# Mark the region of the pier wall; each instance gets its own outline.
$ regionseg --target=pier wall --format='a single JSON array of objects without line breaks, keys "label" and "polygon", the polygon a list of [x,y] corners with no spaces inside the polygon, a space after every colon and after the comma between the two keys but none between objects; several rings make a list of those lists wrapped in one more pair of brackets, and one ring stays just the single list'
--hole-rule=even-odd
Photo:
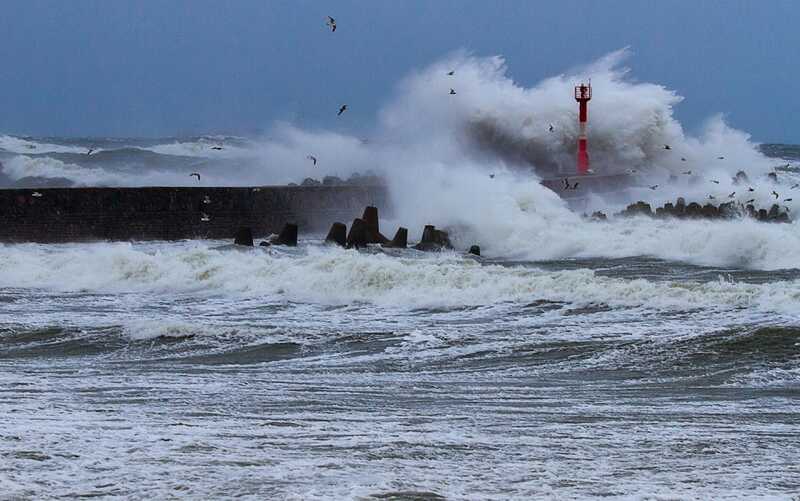
[{"label": "pier wall", "polygon": [[70,242],[100,240],[142,240],[231,239],[239,226],[250,226],[257,237],[277,233],[286,222],[298,223],[301,233],[325,232],[335,220],[348,223],[361,214],[365,206],[372,205],[387,210],[388,196],[385,186],[342,185],[338,186],[195,187],[91,188],[0,189],[0,242]]}]

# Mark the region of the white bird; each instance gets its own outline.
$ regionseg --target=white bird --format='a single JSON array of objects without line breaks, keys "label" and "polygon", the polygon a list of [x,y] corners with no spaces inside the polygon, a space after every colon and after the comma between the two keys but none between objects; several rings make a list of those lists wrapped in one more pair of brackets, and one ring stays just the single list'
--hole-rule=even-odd
[{"label": "white bird", "polygon": [[201,220],[202,222],[206,222],[210,221],[210,216],[205,213],[201,213]]},{"label": "white bird", "polygon": [[44,196],[39,192],[33,192],[31,196],[37,198]]},{"label": "white bird", "polygon": [[327,16],[326,25],[327,26],[331,29],[331,32],[335,32],[337,27],[336,22],[331,16]]}]

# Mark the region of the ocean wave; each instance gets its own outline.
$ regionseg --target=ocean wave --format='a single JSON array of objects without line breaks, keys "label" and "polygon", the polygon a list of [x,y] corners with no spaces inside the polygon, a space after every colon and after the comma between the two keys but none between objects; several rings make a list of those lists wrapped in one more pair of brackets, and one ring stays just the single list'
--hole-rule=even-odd
[{"label": "ocean wave", "polygon": [[390,308],[447,308],[508,302],[529,303],[536,300],[562,301],[577,304],[601,303],[616,307],[641,307],[657,309],[740,308],[795,314],[800,306],[800,281],[794,280],[760,284],[753,284],[724,280],[707,282],[630,280],[601,276],[590,270],[545,271],[532,267],[483,264],[451,254],[421,257],[400,257],[312,247],[297,255],[257,249],[246,252],[228,252],[210,249],[205,245],[197,243],[146,250],[131,244],[97,244],[72,246],[6,245],[0,255],[0,287],[42,288],[59,291],[178,293],[261,297],[267,302],[293,301],[335,305],[355,303],[371,303]]},{"label": "ocean wave", "polygon": [[250,140],[241,137],[219,136],[206,136],[187,141],[183,140],[138,147],[141,149],[164,155],[212,159],[217,158],[229,159],[234,158],[253,157],[254,153]]},{"label": "ocean wave", "polygon": [[87,152],[87,148],[80,145],[70,145],[49,143],[45,140],[34,138],[25,138],[9,135],[0,135],[0,149],[10,153],[23,154],[71,153],[84,154]]},{"label": "ocean wave", "polygon": [[188,177],[188,172],[181,171],[177,172],[165,170],[144,170],[137,172],[119,169],[113,169],[100,166],[88,166],[67,162],[48,156],[38,156],[18,155],[0,164],[0,172],[13,181],[19,181],[28,178],[40,180],[65,180],[74,186],[154,186],[191,185],[193,180]]}]

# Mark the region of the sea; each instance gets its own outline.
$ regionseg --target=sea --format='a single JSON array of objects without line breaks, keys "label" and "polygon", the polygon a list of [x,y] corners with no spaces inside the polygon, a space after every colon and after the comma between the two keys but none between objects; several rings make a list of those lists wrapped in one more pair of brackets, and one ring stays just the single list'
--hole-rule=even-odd
[{"label": "sea", "polygon": [[[110,242],[58,244],[0,244],[0,499],[305,499],[406,500],[483,499],[797,499],[800,492],[800,234],[797,223],[773,224],[750,221],[689,221],[613,218],[608,223],[584,220],[535,183],[525,187],[500,169],[496,177],[483,176],[486,197],[464,188],[465,207],[477,204],[488,222],[509,220],[509,225],[454,234],[456,250],[437,253],[339,249],[323,245],[322,236],[302,234],[299,247],[231,250],[228,241]],[[260,181],[242,152],[254,149],[254,139],[226,136],[149,139],[45,138],[4,135],[0,137],[0,182],[4,187],[195,185],[188,172],[203,172],[203,183],[243,184]],[[800,145],[762,145],[760,149],[778,171],[777,188],[786,199],[797,179]],[[400,223],[422,229],[412,210],[399,209],[381,224],[389,235]],[[284,172],[264,182],[301,182],[304,175]],[[448,215],[439,208],[425,217],[446,226]],[[482,258],[463,253],[468,243],[482,244]],[[454,195],[441,197],[451,206],[458,202]]]}]

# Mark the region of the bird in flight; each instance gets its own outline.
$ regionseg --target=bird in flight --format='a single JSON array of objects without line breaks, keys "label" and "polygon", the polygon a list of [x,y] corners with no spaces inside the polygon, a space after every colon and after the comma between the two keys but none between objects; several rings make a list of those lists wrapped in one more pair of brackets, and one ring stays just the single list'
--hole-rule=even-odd
[{"label": "bird in flight", "polygon": [[794,199],[790,198],[786,198],[788,199],[784,199],[784,202],[790,202]]},{"label": "bird in flight", "polygon": [[335,32],[337,27],[336,22],[331,16],[327,16],[326,25],[327,26],[331,29],[331,32]]},{"label": "bird in flight", "polygon": [[206,204],[210,204],[211,202],[210,196],[206,195],[203,200],[203,203]]},{"label": "bird in flight", "polygon": [[553,132],[554,130],[554,126],[551,124],[549,124],[549,132]]},{"label": "bird in flight", "polygon": [[773,189],[772,193],[777,200],[779,198],[779,194],[775,191]]},{"label": "bird in flight", "polygon": [[682,172],[682,174],[687,175],[691,175],[693,171],[689,170],[687,171]]},{"label": "bird in flight", "polygon": [[749,186],[748,191],[751,192],[755,191],[754,188],[750,187]]},{"label": "bird in flight", "polygon": [[712,183],[718,184],[721,183],[717,180],[711,180]]},{"label": "bird in flight", "polygon": [[751,199],[747,201],[746,200],[745,204],[750,204],[754,202],[755,200],[756,199]]},{"label": "bird in flight", "polygon": [[308,155],[307,158],[308,159],[312,161],[314,166],[316,166],[317,162],[317,158],[316,157],[312,155]]},{"label": "bird in flight", "polygon": [[667,144],[665,144],[664,147],[665,150],[671,150],[671,146]]},{"label": "bird in flight", "polygon": [[493,173],[488,176],[492,179],[495,177],[495,174]]},{"label": "bird in flight", "polygon": [[221,146],[212,146],[211,148],[212,150],[216,150],[218,151],[223,150],[223,147]]},{"label": "bird in flight", "polygon": [[798,187],[800,187],[800,183],[796,184],[795,184],[789,189],[794,189]]},{"label": "bird in flight", "polygon": [[685,162],[686,161],[687,161],[685,157],[681,157],[681,161]]},{"label": "bird in flight", "polygon": [[456,71],[452,70],[448,72],[447,75],[449,76],[453,76],[455,72]]},{"label": "bird in flight", "polygon": [[656,184],[656,185],[649,186],[649,189],[653,190],[657,189],[659,185]]},{"label": "bird in flight", "polygon": [[712,200],[716,198],[712,195],[708,195],[710,196],[708,198]]},{"label": "bird in flight", "polygon": [[201,213],[201,221],[206,222],[210,221],[210,217],[209,215],[205,213]]},{"label": "bird in flight", "polygon": [[721,160],[725,158],[724,156],[721,156],[717,157],[717,159]]},{"label": "bird in flight", "polygon": [[340,108],[337,114],[337,116],[339,116],[343,114],[348,108],[347,104],[343,104]]},{"label": "bird in flight", "polygon": [[199,183],[201,178],[201,177],[199,173],[198,173],[195,172],[190,174],[190,177],[196,177]]},{"label": "bird in flight", "polygon": [[33,192],[31,196],[37,198],[44,196],[39,192]]},{"label": "bird in flight", "polygon": [[93,148],[89,148],[89,149],[86,154],[88,156],[89,156],[96,150]]},{"label": "bird in flight", "polygon": [[731,193],[728,196],[728,198],[734,198],[735,196],[736,191],[735,193],[735,191]]},{"label": "bird in flight", "polygon": [[452,88],[450,88],[450,90],[449,94],[452,95],[456,95],[456,91]]}]

